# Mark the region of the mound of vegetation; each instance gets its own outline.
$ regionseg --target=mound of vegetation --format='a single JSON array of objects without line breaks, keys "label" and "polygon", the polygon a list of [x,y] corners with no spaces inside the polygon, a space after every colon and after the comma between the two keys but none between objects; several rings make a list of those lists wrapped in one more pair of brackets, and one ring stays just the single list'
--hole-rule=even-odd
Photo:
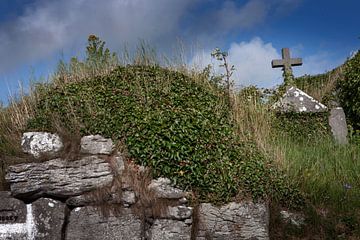
[{"label": "mound of vegetation", "polygon": [[236,196],[257,198],[271,196],[290,203],[299,203],[303,199],[280,175],[270,163],[266,161],[253,142],[240,140],[235,133],[230,116],[229,104],[224,99],[221,90],[208,87],[181,73],[154,66],[128,66],[126,67],[117,67],[111,74],[82,81],[66,84],[60,87],[51,87],[41,90],[35,109],[35,117],[29,121],[28,128],[32,130],[54,130],[54,123],[61,123],[65,126],[74,126],[75,121],[82,134],[99,134],[124,142],[131,158],[138,163],[150,167],[155,177],[163,176],[169,178],[180,187],[193,190],[201,200],[216,202],[228,201]]}]

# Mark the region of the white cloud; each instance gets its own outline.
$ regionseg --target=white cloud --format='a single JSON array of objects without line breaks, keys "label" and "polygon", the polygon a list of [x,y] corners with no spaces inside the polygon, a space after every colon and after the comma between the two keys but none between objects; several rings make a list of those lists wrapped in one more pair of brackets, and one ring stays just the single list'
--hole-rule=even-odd
[{"label": "white cloud", "polygon": [[[271,43],[265,43],[259,38],[257,37],[248,42],[232,43],[227,51],[229,55],[227,60],[230,64],[235,66],[235,70],[233,78],[237,87],[241,86],[256,85],[260,87],[270,87],[281,83],[282,80],[281,75],[281,71],[278,69],[272,69],[271,62],[273,59],[277,59],[281,57]],[[209,64],[213,65],[217,73],[222,72],[218,67],[219,63],[210,57],[211,51],[205,51],[205,52],[196,54],[194,58],[191,60],[190,64],[203,67]]]},{"label": "white cloud", "polygon": [[[280,49],[275,49],[271,43],[266,43],[258,37],[257,37],[248,42],[232,43],[227,51],[229,55],[227,60],[230,64],[235,66],[235,70],[233,78],[237,87],[241,86],[256,85],[259,87],[272,87],[282,83],[283,81],[281,68],[272,69],[271,64],[272,59],[281,59]],[[319,53],[303,58],[303,66],[293,68],[295,76],[300,76],[306,74],[317,74],[322,73],[335,67],[341,63],[340,59],[333,60],[332,61],[328,53]],[[211,50],[206,50],[208,51],[198,52],[189,63],[197,68],[202,68],[210,64],[214,67],[216,73],[220,73],[224,71],[218,67],[219,63],[210,57]],[[298,47],[293,54],[301,56],[301,52]]]}]

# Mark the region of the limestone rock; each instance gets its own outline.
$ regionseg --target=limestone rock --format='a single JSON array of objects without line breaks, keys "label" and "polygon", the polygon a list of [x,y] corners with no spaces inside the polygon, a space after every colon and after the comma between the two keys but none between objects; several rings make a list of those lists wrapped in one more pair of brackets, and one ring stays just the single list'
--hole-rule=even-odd
[{"label": "limestone rock", "polygon": [[147,234],[147,239],[152,240],[190,240],[191,238],[191,226],[181,221],[172,220],[166,219],[157,219],[154,223],[149,230]]},{"label": "limestone rock", "polygon": [[182,220],[189,219],[192,217],[193,209],[192,207],[182,206],[175,206],[173,207],[168,207],[168,212],[167,210],[168,218],[169,218],[177,220]]},{"label": "limestone rock", "polygon": [[41,196],[54,196],[60,198],[65,198],[82,194],[110,184],[113,179],[113,174],[110,165],[105,160],[95,156],[89,156],[76,161],[69,162],[61,159],[56,159],[41,163],[28,163],[15,165],[8,167],[5,178],[10,185],[11,191],[14,196],[22,198],[36,199]]},{"label": "limestone rock", "polygon": [[32,155],[36,158],[38,158],[43,155],[50,156],[52,157],[57,155],[62,149],[63,148],[63,144],[60,138],[57,134],[53,134],[45,132],[25,132],[22,137],[21,144],[23,151]]},{"label": "limestone rock", "polygon": [[156,197],[160,198],[171,199],[179,199],[185,197],[186,193],[184,193],[181,189],[173,188],[175,187],[171,186],[171,182],[170,179],[164,178],[157,178],[159,179],[152,180],[148,187],[150,190],[154,191]]},{"label": "limestone rock", "polygon": [[333,136],[336,142],[340,144],[347,144],[348,142],[347,136],[348,132],[347,126],[345,113],[341,107],[336,107],[331,110],[329,118],[329,125],[330,125]]},{"label": "limestone rock", "polygon": [[142,236],[142,224],[139,218],[132,213],[130,209],[122,209],[118,217],[111,214],[107,217],[101,216],[99,212],[96,208],[87,206],[89,207],[76,208],[71,211],[66,231],[65,238],[67,240],[90,240],[140,240]]},{"label": "limestone rock", "polygon": [[112,140],[111,139],[107,139],[103,137],[100,135],[88,135],[90,136],[86,136],[82,137],[81,142],[81,148],[80,152],[86,154],[101,154],[110,155],[114,149],[114,145]]},{"label": "limestone rock", "polygon": [[199,206],[198,219],[198,230],[196,238],[198,240],[204,240],[208,239],[219,240],[248,239],[259,239],[257,240],[269,239],[268,224],[269,226],[269,211],[267,205],[259,203],[255,204],[251,202],[236,203],[232,202],[222,207],[216,207],[208,203],[204,203]]},{"label": "limestone rock", "polygon": [[62,229],[65,222],[65,211],[66,205],[58,201],[46,198],[42,198],[32,203],[34,222],[36,233],[36,240],[49,240],[47,239],[56,240],[62,240]]},{"label": "limestone rock", "polygon": [[66,204],[70,206],[75,207],[90,206],[99,205],[105,202],[111,204],[124,204],[125,207],[128,207],[136,202],[136,197],[134,192],[132,191],[123,191],[121,194],[117,193],[109,193],[104,196],[99,202],[99,199],[96,199],[89,194],[72,197],[71,196],[68,200],[67,198]]},{"label": "limestone rock", "polygon": [[328,110],[326,106],[316,100],[315,99],[299,89],[295,87],[290,87],[283,96],[280,100],[273,105],[273,108],[281,112],[299,112],[297,113],[304,112],[325,112]]}]

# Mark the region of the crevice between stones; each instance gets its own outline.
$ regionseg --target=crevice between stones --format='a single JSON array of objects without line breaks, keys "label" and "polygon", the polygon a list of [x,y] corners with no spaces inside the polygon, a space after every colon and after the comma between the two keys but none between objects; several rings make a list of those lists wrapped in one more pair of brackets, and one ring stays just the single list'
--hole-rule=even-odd
[{"label": "crevice between stones", "polygon": [[69,221],[71,210],[69,207],[65,206],[64,215],[64,220],[61,231],[61,240],[65,240],[66,238],[66,233],[67,227],[69,223]]}]

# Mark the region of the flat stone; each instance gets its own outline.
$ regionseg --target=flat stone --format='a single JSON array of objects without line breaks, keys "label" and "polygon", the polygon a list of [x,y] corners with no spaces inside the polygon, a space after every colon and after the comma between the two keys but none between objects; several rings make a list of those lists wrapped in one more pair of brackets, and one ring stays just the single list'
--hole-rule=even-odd
[{"label": "flat stone", "polygon": [[44,155],[52,157],[56,156],[62,149],[63,148],[63,144],[60,138],[57,134],[53,134],[45,132],[25,132],[22,137],[21,144],[23,151],[32,155],[36,158],[38,158]]},{"label": "flat stone", "polygon": [[186,193],[179,189],[172,186],[171,185],[171,180],[166,178],[157,178],[159,179],[152,180],[148,187],[150,191],[154,191],[154,193],[157,198],[172,199],[179,199],[185,197]]},{"label": "flat stone", "polygon": [[348,144],[347,133],[348,135],[348,131],[345,114],[342,107],[337,107],[332,109],[331,110],[329,118],[329,125],[330,125],[333,136],[336,142],[340,144]]},{"label": "flat stone", "polygon": [[152,240],[190,240],[191,238],[191,225],[187,225],[187,224],[181,221],[172,220],[166,219],[157,219],[148,231],[147,234],[147,239]]},{"label": "flat stone", "polygon": [[10,185],[12,195],[20,198],[35,199],[42,196],[52,196],[60,198],[67,198],[71,196],[76,196],[111,184],[113,180],[113,172],[108,162],[96,156],[89,156],[76,161],[65,161],[61,159],[56,159],[41,163],[28,163],[15,165],[8,167],[5,179]]},{"label": "flat stone", "polygon": [[328,111],[328,108],[324,105],[313,98],[301,90],[295,87],[290,87],[279,101],[274,104],[273,107],[276,110],[282,112],[299,112],[297,113],[306,112],[308,113],[313,112],[324,112]]},{"label": "flat stone", "polygon": [[81,142],[81,148],[80,152],[84,154],[101,154],[110,155],[114,149],[114,145],[112,140],[111,139],[107,139],[103,137],[100,135],[88,135],[90,136],[86,136],[82,137]]},{"label": "flat stone", "polygon": [[142,224],[140,219],[136,215],[132,214],[131,210],[127,208],[122,210],[118,217],[111,214],[107,217],[101,216],[96,208],[89,206],[88,207],[76,208],[71,211],[66,231],[65,238],[67,240],[90,240],[138,240],[142,239]]},{"label": "flat stone", "polygon": [[196,237],[197,240],[204,240],[208,239],[217,240],[250,239],[259,239],[257,240],[269,239],[269,233],[268,229],[269,221],[269,211],[266,204],[248,202],[236,203],[232,202],[222,207],[216,207],[211,204],[207,203],[200,204],[198,215],[198,229]]}]

